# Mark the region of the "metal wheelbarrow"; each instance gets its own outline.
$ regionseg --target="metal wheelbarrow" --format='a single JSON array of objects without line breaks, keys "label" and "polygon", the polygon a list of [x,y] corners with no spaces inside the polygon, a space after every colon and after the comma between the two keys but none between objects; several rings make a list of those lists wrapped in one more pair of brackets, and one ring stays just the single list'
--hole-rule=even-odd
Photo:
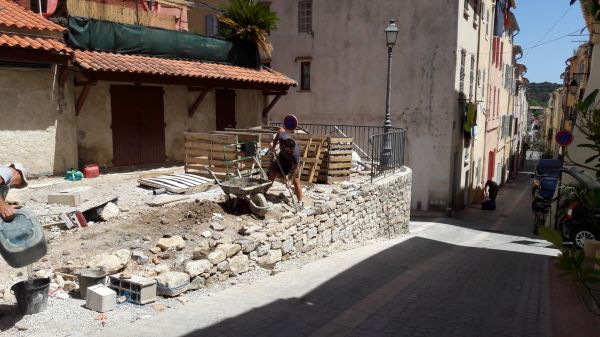
[{"label": "metal wheelbarrow", "polygon": [[[249,204],[251,212],[257,216],[264,217],[269,209],[268,203],[264,194],[272,184],[272,182],[264,178],[236,177],[222,183],[209,168],[205,168],[212,176],[227,196],[229,205],[234,210],[237,206],[237,200],[240,198],[247,200]],[[237,197],[235,198],[231,198],[231,194]]]}]

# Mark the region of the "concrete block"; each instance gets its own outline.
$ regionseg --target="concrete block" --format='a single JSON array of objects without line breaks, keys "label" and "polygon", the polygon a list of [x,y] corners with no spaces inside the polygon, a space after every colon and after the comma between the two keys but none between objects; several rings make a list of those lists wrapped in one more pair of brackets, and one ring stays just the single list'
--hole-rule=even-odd
[{"label": "concrete block", "polygon": [[104,285],[95,285],[87,288],[86,297],[86,308],[99,312],[105,312],[110,311],[115,309],[116,305],[116,292],[110,289]]},{"label": "concrete block", "polygon": [[74,207],[78,207],[80,203],[91,199],[93,195],[93,188],[89,186],[82,186],[70,189],[61,191],[55,194],[48,194],[48,204],[61,204],[70,206]]}]

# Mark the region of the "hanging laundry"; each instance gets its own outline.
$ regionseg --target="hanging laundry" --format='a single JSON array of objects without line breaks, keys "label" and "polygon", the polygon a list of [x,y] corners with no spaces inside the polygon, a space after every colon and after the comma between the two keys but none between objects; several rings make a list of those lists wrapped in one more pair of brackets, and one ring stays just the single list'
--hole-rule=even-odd
[{"label": "hanging laundry", "polygon": [[506,1],[501,0],[497,0],[496,3],[495,9],[494,26],[494,30],[493,35],[496,36],[502,36],[504,32],[504,25],[505,19],[504,10],[506,6]]},{"label": "hanging laundry", "polygon": [[470,135],[471,134],[471,130],[476,123],[475,104],[474,104],[470,102],[467,105],[467,112],[465,116],[465,123],[463,129],[466,133],[467,131]]}]

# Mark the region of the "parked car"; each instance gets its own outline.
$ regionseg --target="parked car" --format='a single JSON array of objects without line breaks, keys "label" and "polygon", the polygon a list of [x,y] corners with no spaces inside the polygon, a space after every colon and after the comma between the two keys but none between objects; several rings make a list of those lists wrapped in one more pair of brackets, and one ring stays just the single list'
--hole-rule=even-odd
[{"label": "parked car", "polygon": [[[559,220],[558,225],[565,239],[570,241],[579,248],[583,248],[585,239],[600,240],[600,208],[596,205],[590,205],[588,201],[578,200],[574,201],[565,195],[558,202],[567,207],[566,214]],[[573,167],[562,171],[564,172],[561,178],[561,185],[566,186],[571,186],[580,194],[596,190],[600,190],[600,183],[592,176],[580,168]]]}]

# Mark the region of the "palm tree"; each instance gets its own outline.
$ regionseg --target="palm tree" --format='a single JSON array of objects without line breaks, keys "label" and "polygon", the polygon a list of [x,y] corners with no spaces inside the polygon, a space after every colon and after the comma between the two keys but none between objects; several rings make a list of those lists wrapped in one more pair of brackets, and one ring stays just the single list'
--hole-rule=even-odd
[{"label": "palm tree", "polygon": [[251,41],[255,42],[268,58],[273,50],[272,44],[267,40],[268,31],[277,28],[277,24],[279,20],[275,12],[273,12],[265,5],[255,0],[229,0],[222,9],[222,14],[218,16],[218,20],[222,23],[221,34],[227,38],[236,38],[242,40]]}]

